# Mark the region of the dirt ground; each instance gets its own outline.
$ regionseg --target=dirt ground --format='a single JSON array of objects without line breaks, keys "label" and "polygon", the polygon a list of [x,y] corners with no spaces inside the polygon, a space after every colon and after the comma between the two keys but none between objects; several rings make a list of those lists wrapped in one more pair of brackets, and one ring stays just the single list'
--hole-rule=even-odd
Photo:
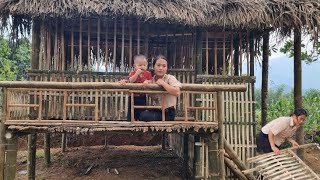
[{"label": "dirt ground", "polygon": [[[103,146],[93,146],[69,147],[66,152],[62,153],[59,148],[51,148],[51,154],[52,164],[47,168],[43,166],[43,150],[38,150],[37,153],[36,180],[82,180],[86,179],[105,180],[150,180],[181,180],[182,164],[182,160],[171,151],[166,150],[162,150],[160,145],[147,146],[127,145],[108,145],[107,147]],[[306,149],[306,158],[305,162],[320,176],[320,150],[315,148]],[[21,180],[27,180],[27,151],[19,151],[17,162],[17,172],[16,179]],[[145,145],[151,142],[155,143],[160,138],[144,137],[139,137],[139,142],[144,141]],[[127,139],[129,139],[121,136],[120,140]],[[133,143],[125,141],[129,144]]]}]

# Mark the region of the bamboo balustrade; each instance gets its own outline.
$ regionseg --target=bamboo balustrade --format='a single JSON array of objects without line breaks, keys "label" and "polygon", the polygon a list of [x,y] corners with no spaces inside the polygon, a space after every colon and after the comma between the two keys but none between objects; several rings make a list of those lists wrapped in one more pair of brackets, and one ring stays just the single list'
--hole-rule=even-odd
[{"label": "bamboo balustrade", "polygon": [[[128,97],[123,95],[129,93],[131,88],[136,89],[130,91],[144,93],[165,93],[158,85],[148,85],[147,90],[142,85],[129,83],[123,86],[119,83],[103,82],[88,82],[84,83],[68,82],[8,82],[2,81],[0,86],[5,87],[7,92],[6,103],[7,101],[7,108],[5,114],[5,123],[25,122],[35,122],[40,123],[44,122],[67,123],[90,123],[109,120],[115,121],[120,120],[124,120],[127,112],[125,100]],[[213,94],[220,91],[241,91],[245,90],[245,86],[232,86],[212,85],[190,84],[183,84],[181,91],[186,100],[184,108],[184,117],[182,121],[189,121],[188,115],[190,111],[216,111],[216,107],[207,107],[204,105],[197,107],[193,105],[188,101],[193,94]],[[209,119],[197,119],[200,117],[194,117],[194,122],[202,124],[199,121],[212,122],[217,121],[212,117]],[[138,108],[155,108],[150,106]],[[109,97],[108,94],[114,94]],[[213,104],[217,105],[217,101]],[[163,109],[163,104],[161,108]]]}]

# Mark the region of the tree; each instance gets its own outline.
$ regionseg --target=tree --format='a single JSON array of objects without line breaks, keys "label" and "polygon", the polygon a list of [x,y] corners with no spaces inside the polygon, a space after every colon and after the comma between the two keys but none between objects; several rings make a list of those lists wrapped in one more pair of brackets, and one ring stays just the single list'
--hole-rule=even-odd
[{"label": "tree", "polygon": [[15,80],[16,78],[16,67],[14,63],[10,60],[10,56],[12,52],[10,48],[9,49],[9,44],[8,40],[4,39],[3,36],[0,36],[0,80]]}]

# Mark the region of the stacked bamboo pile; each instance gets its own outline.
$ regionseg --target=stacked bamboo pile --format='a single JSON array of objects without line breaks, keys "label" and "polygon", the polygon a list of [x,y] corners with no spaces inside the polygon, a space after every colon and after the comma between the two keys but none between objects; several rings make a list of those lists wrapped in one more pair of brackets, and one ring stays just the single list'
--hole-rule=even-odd
[{"label": "stacked bamboo pile", "polygon": [[[272,151],[272,153],[265,154],[250,158],[246,161],[249,163],[253,163],[257,166],[251,169],[243,171],[244,174],[252,173],[252,172],[256,171],[259,173],[259,177],[263,177],[263,179],[282,180],[296,179],[297,180],[307,180],[320,179],[320,177],[297,156],[293,151],[294,148],[289,148],[291,149],[282,150],[280,155],[275,155]],[[316,144],[307,144],[299,147],[302,148],[309,147]]]}]

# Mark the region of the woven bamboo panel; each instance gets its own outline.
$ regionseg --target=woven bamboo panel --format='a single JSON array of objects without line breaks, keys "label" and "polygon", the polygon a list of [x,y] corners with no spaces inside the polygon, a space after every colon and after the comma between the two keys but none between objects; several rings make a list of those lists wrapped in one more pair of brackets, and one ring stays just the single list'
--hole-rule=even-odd
[{"label": "woven bamboo panel", "polygon": [[254,168],[244,171],[244,173],[247,173],[255,171],[258,172],[258,179],[262,179],[267,180],[287,180],[292,179],[307,180],[305,179],[311,180],[315,180],[320,179],[320,177],[310,168],[291,150],[287,150],[278,155],[273,154],[275,153],[270,153],[265,155],[261,155],[248,160],[249,163],[253,163],[255,166]]}]

